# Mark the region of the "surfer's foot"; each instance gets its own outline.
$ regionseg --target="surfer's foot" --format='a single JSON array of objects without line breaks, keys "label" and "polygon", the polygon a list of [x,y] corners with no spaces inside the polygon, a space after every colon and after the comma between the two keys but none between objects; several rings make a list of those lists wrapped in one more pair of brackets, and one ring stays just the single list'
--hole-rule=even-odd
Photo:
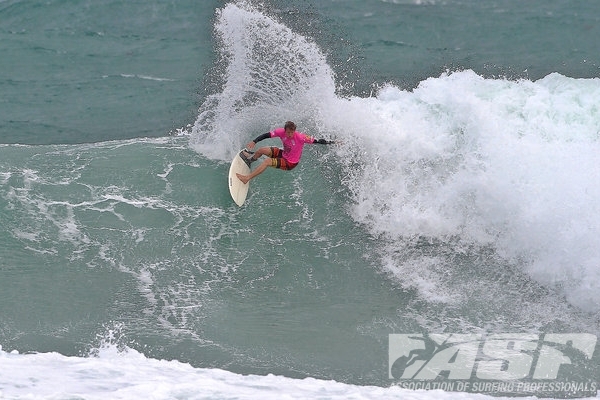
[{"label": "surfer's foot", "polygon": [[240,181],[241,181],[245,184],[247,184],[249,181],[251,179],[244,175],[239,174],[241,173],[236,173],[236,175]]},{"label": "surfer's foot", "polygon": [[254,162],[255,160],[253,157],[254,153],[246,149],[245,148],[242,152],[243,157],[250,163]]},{"label": "surfer's foot", "polygon": [[240,152],[240,157],[249,168],[251,168],[251,165],[253,161],[256,161],[253,158],[253,154],[255,154],[250,152],[246,149],[245,149]]}]

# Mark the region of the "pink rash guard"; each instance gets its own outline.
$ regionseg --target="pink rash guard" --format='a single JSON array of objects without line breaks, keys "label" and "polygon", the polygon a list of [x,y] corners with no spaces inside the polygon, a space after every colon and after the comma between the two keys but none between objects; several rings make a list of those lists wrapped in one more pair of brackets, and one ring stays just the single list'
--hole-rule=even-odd
[{"label": "pink rash guard", "polygon": [[284,128],[278,128],[270,132],[271,138],[278,137],[280,138],[283,144],[283,152],[282,156],[289,162],[295,164],[299,162],[302,154],[304,143],[314,143],[315,139],[313,137],[297,131],[294,132],[294,136],[290,139],[286,136]]}]

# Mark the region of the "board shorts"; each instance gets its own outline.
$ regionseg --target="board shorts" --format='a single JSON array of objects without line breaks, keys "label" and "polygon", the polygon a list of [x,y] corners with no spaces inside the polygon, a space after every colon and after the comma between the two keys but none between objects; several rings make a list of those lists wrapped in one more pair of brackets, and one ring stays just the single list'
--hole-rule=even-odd
[{"label": "board shorts", "polygon": [[282,155],[283,150],[277,147],[270,147],[271,151],[271,166],[277,168],[284,170],[291,170],[296,167],[299,163],[292,163],[286,160]]}]

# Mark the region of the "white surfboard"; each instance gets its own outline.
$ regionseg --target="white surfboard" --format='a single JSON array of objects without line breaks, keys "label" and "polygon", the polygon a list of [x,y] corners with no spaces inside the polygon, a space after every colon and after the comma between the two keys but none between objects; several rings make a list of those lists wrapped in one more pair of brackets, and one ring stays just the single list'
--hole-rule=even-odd
[{"label": "white surfboard", "polygon": [[229,171],[228,182],[230,193],[234,201],[237,205],[241,207],[244,203],[247,196],[248,191],[249,187],[249,183],[245,184],[238,179],[235,173],[239,173],[243,175],[247,175],[250,174],[250,168],[242,158],[241,156],[240,156],[241,152],[236,155],[232,161]]}]

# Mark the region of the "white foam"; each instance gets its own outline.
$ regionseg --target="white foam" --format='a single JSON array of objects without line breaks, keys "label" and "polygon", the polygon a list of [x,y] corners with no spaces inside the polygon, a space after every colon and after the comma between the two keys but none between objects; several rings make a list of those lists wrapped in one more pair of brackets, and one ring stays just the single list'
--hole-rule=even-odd
[{"label": "white foam", "polygon": [[303,116],[310,118],[319,113],[320,106],[315,102],[315,96],[327,95],[335,90],[333,73],[319,47],[302,36],[298,35],[276,20],[261,13],[245,2],[241,1],[235,4],[231,3],[217,11],[215,30],[222,45],[220,49],[224,84],[221,92],[209,97],[200,109],[198,118],[192,129],[191,145],[195,150],[212,159],[230,160],[238,149],[256,136],[282,124],[293,115],[298,123]]},{"label": "white foam", "polygon": [[[362,154],[360,167],[348,164],[348,185],[356,199],[352,211],[357,220],[369,226],[373,233],[397,239],[418,236],[433,237],[443,240],[457,236],[464,242],[494,247],[502,257],[521,264],[530,275],[542,283],[562,289],[572,304],[589,311],[600,311],[600,250],[595,244],[600,231],[600,171],[599,112],[596,105],[600,97],[600,79],[572,79],[553,74],[537,82],[484,79],[468,70],[427,80],[411,93],[389,86],[374,99],[354,99],[369,117],[368,126],[348,127]],[[358,113],[354,105],[349,112],[336,114],[348,115]]]},{"label": "white foam", "polygon": [[[370,98],[341,98],[336,95],[334,76],[318,46],[244,2],[226,5],[217,15],[216,29],[223,44],[223,90],[208,99],[201,108],[190,138],[191,146],[208,157],[226,160],[247,140],[288,119],[293,119],[315,136],[340,138],[344,144],[337,147],[341,178],[351,197],[350,213],[355,220],[367,226],[371,233],[391,241],[390,255],[401,251],[405,242],[421,237],[463,245],[493,248],[497,254],[543,284],[562,291],[571,303],[587,311],[600,312],[600,249],[597,245],[600,227],[600,79],[573,79],[554,73],[536,82],[484,78],[471,71],[456,72],[425,80],[414,90],[408,91],[389,85]],[[407,283],[425,293],[439,293],[435,301],[453,300],[433,273]],[[402,266],[394,265],[389,256],[385,266],[396,273]],[[302,60],[279,65],[277,60]]]},{"label": "white foam", "polygon": [[503,399],[479,394],[455,392],[444,392],[439,390],[423,391],[412,391],[396,387],[359,386],[311,378],[295,379],[272,375],[262,376],[237,374],[219,369],[195,368],[185,363],[147,358],[131,348],[122,353],[113,344],[99,349],[96,356],[86,357],[69,357],[56,353],[19,354],[0,350],[0,362],[2,366],[0,377],[0,398],[21,399],[53,399],[80,398],[88,400],[99,399],[187,399],[221,399],[225,398],[248,399],[308,399],[312,398],[327,399],[416,399],[421,400],[438,399]]}]

